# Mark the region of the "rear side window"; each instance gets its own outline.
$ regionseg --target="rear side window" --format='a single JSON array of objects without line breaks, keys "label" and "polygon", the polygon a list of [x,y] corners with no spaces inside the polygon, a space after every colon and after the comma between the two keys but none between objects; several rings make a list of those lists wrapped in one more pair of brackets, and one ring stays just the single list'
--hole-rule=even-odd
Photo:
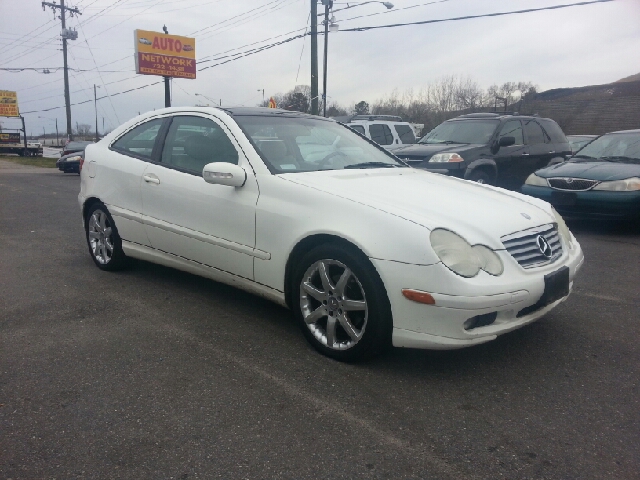
[{"label": "rear side window", "polygon": [[499,138],[509,136],[513,136],[515,139],[515,145],[524,145],[523,132],[521,124],[519,120],[510,120],[505,123],[500,131]]},{"label": "rear side window", "polygon": [[372,140],[380,145],[389,145],[393,143],[393,136],[391,131],[389,127],[385,124],[369,124],[369,130]]},{"label": "rear side window", "polygon": [[412,144],[416,142],[416,139],[413,131],[411,127],[407,125],[393,125],[400,139],[403,144]]},{"label": "rear side window", "polygon": [[527,140],[527,144],[530,145],[541,144],[546,143],[546,137],[542,129],[539,124],[532,119],[526,119],[528,120],[523,120],[524,128]]},{"label": "rear side window", "polygon": [[539,120],[547,134],[550,138],[553,143],[567,143],[567,140],[562,130],[557,123],[552,120],[546,119],[541,119]]},{"label": "rear side window", "polygon": [[113,149],[123,153],[134,154],[132,155],[147,158],[151,158],[156,138],[165,119],[155,119],[139,125],[122,136],[112,146]]},{"label": "rear side window", "polygon": [[355,131],[364,136],[365,135],[365,131],[363,126],[359,125],[348,125],[351,129]]}]

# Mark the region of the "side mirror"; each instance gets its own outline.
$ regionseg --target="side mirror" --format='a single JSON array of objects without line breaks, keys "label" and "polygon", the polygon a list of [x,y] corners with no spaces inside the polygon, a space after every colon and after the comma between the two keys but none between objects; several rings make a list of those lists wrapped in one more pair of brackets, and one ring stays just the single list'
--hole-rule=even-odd
[{"label": "side mirror", "polygon": [[223,185],[235,187],[241,187],[245,184],[247,177],[246,171],[241,167],[232,163],[222,162],[213,162],[204,166],[202,175],[206,183]]},{"label": "side mirror", "polygon": [[499,147],[505,147],[510,146],[515,144],[515,137],[511,136],[505,136],[499,139]]}]

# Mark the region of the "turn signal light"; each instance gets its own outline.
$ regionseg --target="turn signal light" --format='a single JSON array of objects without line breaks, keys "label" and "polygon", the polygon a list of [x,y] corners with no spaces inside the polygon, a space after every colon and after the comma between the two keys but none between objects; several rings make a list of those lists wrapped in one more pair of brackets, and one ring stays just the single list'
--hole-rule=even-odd
[{"label": "turn signal light", "polygon": [[435,300],[430,293],[417,290],[407,289],[402,289],[402,293],[404,297],[410,300],[420,303],[431,305],[435,305]]}]

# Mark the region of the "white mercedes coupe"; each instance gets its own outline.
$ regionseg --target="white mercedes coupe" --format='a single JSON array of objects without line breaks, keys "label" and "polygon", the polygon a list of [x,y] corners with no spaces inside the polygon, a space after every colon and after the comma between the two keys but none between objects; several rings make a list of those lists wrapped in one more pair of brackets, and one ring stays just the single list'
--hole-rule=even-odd
[{"label": "white mercedes coupe", "polygon": [[130,257],[166,265],[250,291],[291,309],[308,341],[321,353],[342,361],[353,361],[370,356],[389,346],[434,349],[454,349],[484,343],[542,317],[567,298],[583,259],[582,249],[559,215],[548,203],[521,194],[411,168],[385,150],[345,126],[328,119],[274,108],[168,108],[138,116],[87,148],[82,168],[79,199],[90,255],[101,270],[121,269]]}]

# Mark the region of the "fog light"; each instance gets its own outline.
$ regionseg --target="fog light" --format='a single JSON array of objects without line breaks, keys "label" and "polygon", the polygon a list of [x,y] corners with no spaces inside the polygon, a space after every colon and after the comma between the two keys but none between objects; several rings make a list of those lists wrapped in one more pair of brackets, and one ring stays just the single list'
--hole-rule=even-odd
[{"label": "fog light", "polygon": [[468,319],[464,323],[464,330],[471,330],[479,327],[491,325],[496,320],[497,316],[497,312],[487,313],[489,314],[478,315]]}]

